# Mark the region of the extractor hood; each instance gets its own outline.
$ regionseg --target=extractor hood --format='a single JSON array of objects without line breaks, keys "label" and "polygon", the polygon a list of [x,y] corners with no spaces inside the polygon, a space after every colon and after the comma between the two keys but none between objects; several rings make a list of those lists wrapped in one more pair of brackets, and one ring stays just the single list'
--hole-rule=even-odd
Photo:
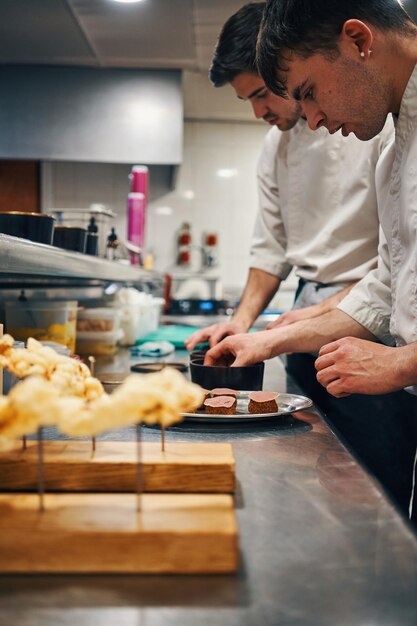
[{"label": "extractor hood", "polygon": [[181,163],[183,138],[183,103],[180,70],[152,70],[20,65],[0,66],[0,159],[30,159],[48,161],[76,161],[114,163],[140,163],[164,165],[175,165]]}]

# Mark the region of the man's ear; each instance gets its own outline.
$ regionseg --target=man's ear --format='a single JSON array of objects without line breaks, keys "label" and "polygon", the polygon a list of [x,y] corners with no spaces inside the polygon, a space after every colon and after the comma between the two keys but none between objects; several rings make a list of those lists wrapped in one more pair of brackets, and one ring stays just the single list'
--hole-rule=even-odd
[{"label": "man's ear", "polygon": [[363,59],[367,59],[372,51],[373,37],[371,29],[362,21],[355,19],[351,19],[346,21],[343,25],[340,37],[340,48],[350,52],[355,57],[359,57]]}]

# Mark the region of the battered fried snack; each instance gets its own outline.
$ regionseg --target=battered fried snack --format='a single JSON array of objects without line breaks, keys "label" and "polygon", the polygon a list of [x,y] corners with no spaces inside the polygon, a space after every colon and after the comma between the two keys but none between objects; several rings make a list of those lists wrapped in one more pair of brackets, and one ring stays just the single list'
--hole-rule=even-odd
[{"label": "battered fried snack", "polygon": [[40,376],[53,383],[63,396],[77,396],[91,402],[105,393],[101,383],[97,379],[92,377],[89,369],[84,363],[58,353],[50,347],[44,346],[33,338],[29,338],[25,349],[13,349],[14,338],[9,335],[4,335],[0,340],[0,365],[19,378],[25,378],[29,376]]},{"label": "battered fried snack", "polygon": [[96,436],[104,431],[139,423],[156,424],[166,427],[183,419],[181,413],[195,411],[203,400],[204,392],[200,387],[187,381],[180,373],[173,369],[167,368],[161,372],[150,375],[133,374],[110,396],[104,393],[90,402],[79,396],[63,396],[55,383],[42,377],[30,377],[16,385],[7,397],[0,397],[0,449],[6,449],[12,446],[16,438],[36,432],[39,427],[55,425],[61,432],[70,436]]}]

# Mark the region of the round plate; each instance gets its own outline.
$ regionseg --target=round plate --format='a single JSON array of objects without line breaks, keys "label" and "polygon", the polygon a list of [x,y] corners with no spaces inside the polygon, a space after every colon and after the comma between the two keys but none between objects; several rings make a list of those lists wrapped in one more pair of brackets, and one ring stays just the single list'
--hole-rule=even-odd
[{"label": "round plate", "polygon": [[310,408],[313,404],[312,400],[306,397],[300,395],[284,393],[279,393],[277,399],[278,411],[273,413],[257,414],[248,413],[248,404],[250,391],[238,391],[239,395],[237,399],[236,415],[208,414],[202,409],[195,413],[182,413],[187,421],[210,422],[223,422],[258,421],[291,414],[291,413]]},{"label": "round plate", "polygon": [[180,363],[165,361],[156,361],[152,362],[145,362],[132,365],[130,369],[132,372],[141,373],[153,373],[162,371],[166,367],[170,367],[175,369],[181,372],[186,372],[188,369],[188,365],[184,363]]}]

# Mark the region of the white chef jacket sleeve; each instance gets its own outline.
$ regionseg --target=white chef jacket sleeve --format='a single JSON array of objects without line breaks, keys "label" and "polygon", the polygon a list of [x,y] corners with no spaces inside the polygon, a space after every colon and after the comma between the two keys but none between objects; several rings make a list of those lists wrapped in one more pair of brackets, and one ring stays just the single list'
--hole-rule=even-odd
[{"label": "white chef jacket sleeve", "polygon": [[259,208],[255,224],[250,252],[250,268],[260,269],[281,279],[285,280],[291,271],[292,267],[286,260],[286,245],[287,241],[285,227],[282,218],[280,202],[280,195],[278,184],[277,168],[285,165],[279,164],[278,148],[281,137],[281,131],[273,127],[266,136],[258,165],[257,178],[258,188]]},{"label": "white chef jacket sleeve", "polygon": [[379,234],[378,263],[377,268],[368,273],[339,304],[337,308],[342,311],[366,328],[382,342],[389,345],[396,345],[390,333],[390,322],[392,305],[391,296],[391,282],[390,263],[388,246],[384,235],[380,227]]}]

